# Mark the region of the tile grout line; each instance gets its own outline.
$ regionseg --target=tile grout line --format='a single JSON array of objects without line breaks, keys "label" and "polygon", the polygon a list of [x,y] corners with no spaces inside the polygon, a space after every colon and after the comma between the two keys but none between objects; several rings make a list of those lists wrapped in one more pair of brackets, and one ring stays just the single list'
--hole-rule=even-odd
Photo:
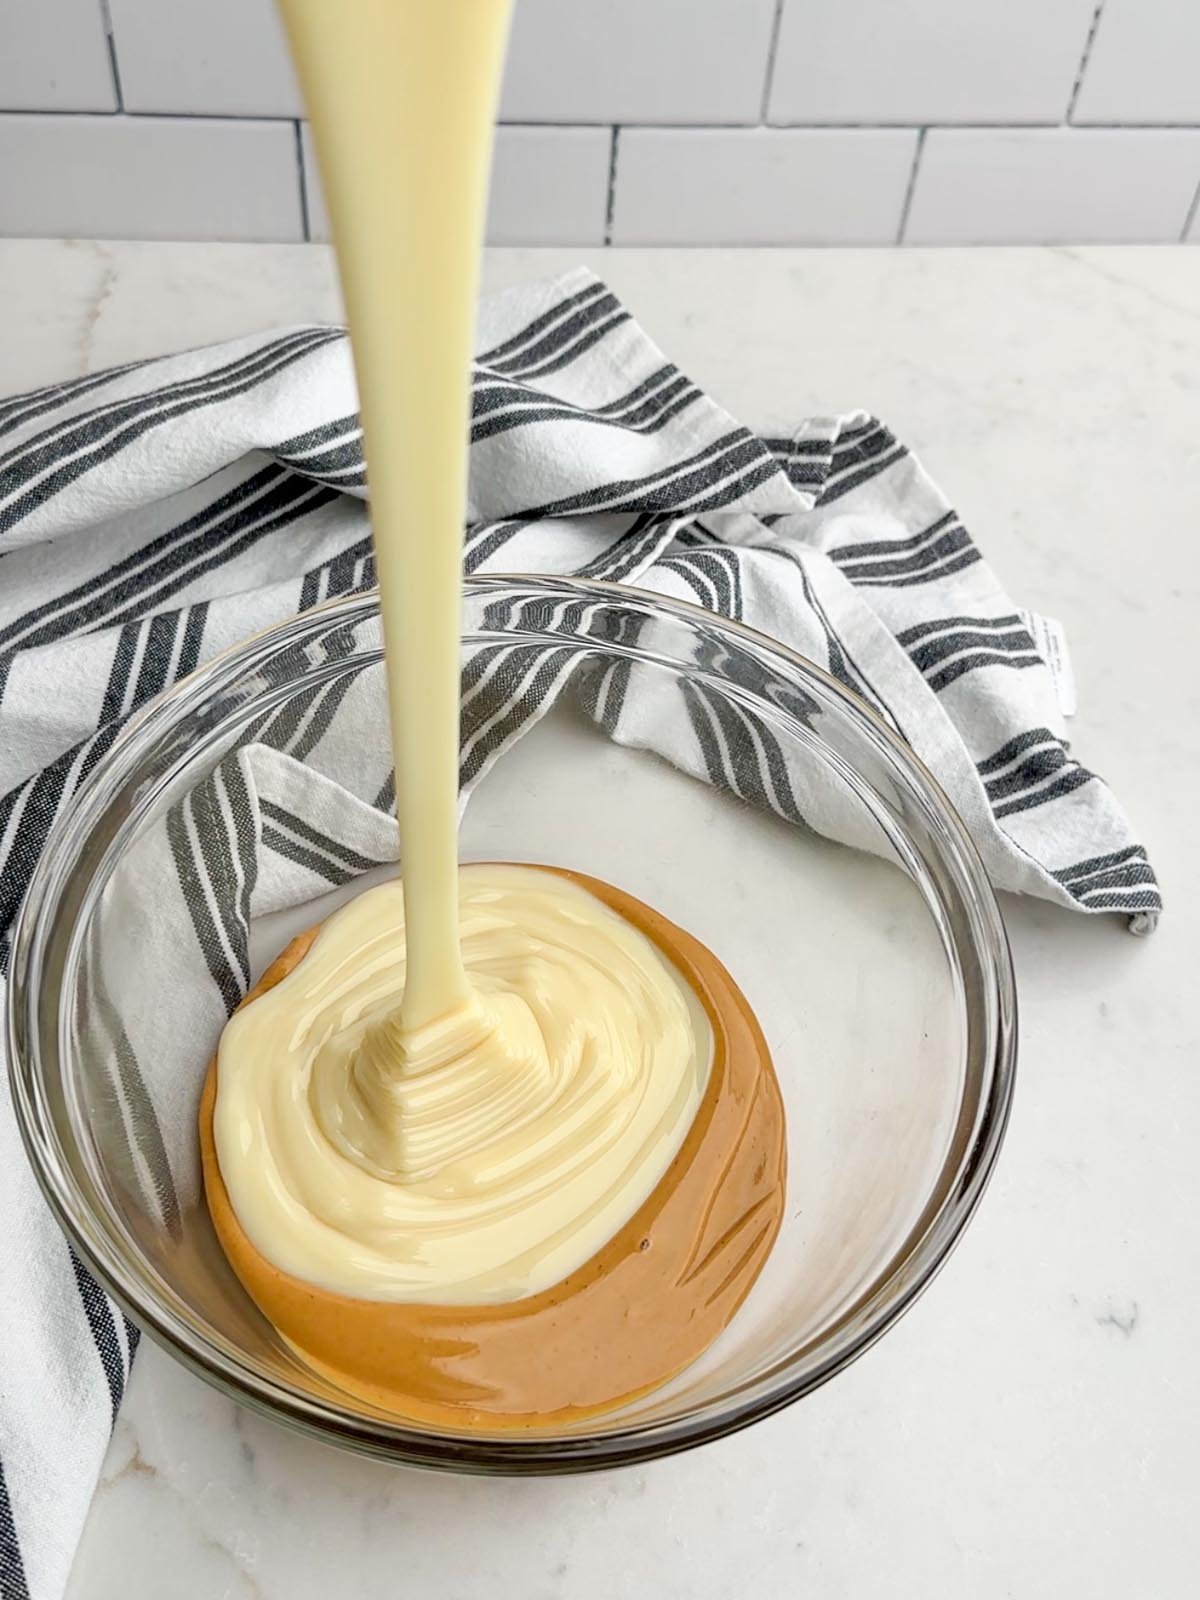
[{"label": "tile grout line", "polygon": [[903,202],[895,243],[898,247],[904,243],[921,161],[928,131],[928,127],[922,127],[918,133],[912,166]]},{"label": "tile grout line", "polygon": [[616,193],[617,172],[620,125],[614,124],[612,128],[608,177],[604,234],[603,243],[606,247],[611,245]]},{"label": "tile grout line", "polygon": [[[1066,131],[1085,137],[1092,132],[1117,131],[1132,133],[1200,132],[1200,121],[1101,121],[1067,125],[1060,121],[995,121],[961,121],[920,124],[912,121],[771,123],[766,130],[775,133],[820,133],[854,131],[902,132],[943,131],[953,133],[964,131],[1018,133]],[[175,121],[182,122],[236,122],[250,124],[287,125],[297,120],[294,114],[203,111],[130,110],[122,105],[118,112],[131,122]],[[619,125],[622,130],[647,130],[677,133],[700,131],[739,133],[760,131],[763,125],[753,122],[672,122],[658,123],[630,120]],[[119,113],[62,107],[0,109],[0,118],[15,116],[38,119],[115,116]],[[497,127],[552,131],[611,130],[613,124],[606,122],[549,122],[509,121],[497,123]]]},{"label": "tile grout line", "polygon": [[762,97],[760,108],[760,125],[766,125],[768,120],[769,104],[773,86],[778,46],[785,0],[776,0],[775,9],[770,37]]},{"label": "tile grout line", "polygon": [[1178,243],[1183,244],[1189,243],[1188,236],[1189,232],[1200,208],[1200,182],[1198,182],[1194,196],[1185,216]]},{"label": "tile grout line", "polygon": [[104,29],[111,74],[117,104],[116,109],[118,113],[123,113],[125,109],[111,12],[109,0],[99,0],[102,25]]},{"label": "tile grout line", "polygon": [[1065,124],[1072,125],[1077,102],[1083,83],[1086,71],[1105,6],[1107,0],[1096,0],[1090,26],[1073,86],[1071,91],[1065,116]]},{"label": "tile grout line", "polygon": [[294,140],[303,236],[306,242],[312,241],[306,167],[304,157],[301,119],[293,119]]}]

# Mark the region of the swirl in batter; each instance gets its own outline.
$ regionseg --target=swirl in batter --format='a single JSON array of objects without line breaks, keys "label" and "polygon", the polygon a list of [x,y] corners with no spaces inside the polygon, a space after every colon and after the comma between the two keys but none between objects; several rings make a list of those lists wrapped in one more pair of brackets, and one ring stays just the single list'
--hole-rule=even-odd
[{"label": "swirl in batter", "polygon": [[261,1253],[290,1274],[335,1292],[372,1299],[465,1304],[512,1301],[551,1287],[592,1257],[644,1202],[677,1153],[703,1095],[712,1055],[712,1029],[699,999],[648,936],[577,883],[557,874],[515,865],[472,865],[460,871],[459,929],[471,998],[458,1011],[409,1036],[397,1021],[405,980],[404,900],[398,881],[366,891],[330,918],[295,971],[232,1019],[221,1038],[214,1138],[226,1186],[245,1233]]}]

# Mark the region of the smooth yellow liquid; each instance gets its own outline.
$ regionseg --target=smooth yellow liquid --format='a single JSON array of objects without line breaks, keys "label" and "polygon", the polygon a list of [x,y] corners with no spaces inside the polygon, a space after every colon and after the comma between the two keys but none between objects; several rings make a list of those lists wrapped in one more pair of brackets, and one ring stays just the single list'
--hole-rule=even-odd
[{"label": "smooth yellow liquid", "polygon": [[380,1301],[474,1305],[508,1303],[548,1290],[596,1255],[654,1191],[683,1143],[710,1078],[714,1030],[693,987],[649,934],[565,875],[523,865],[469,864],[459,871],[458,931],[481,1026],[470,1036],[457,1012],[446,1029],[426,1028],[416,1063],[384,1022],[404,991],[405,915],[399,882],[364,891],[324,922],[299,966],[229,1020],[219,1048],[220,1090],[213,1132],[241,1226],[258,1251],[290,1276],[335,1293]]},{"label": "smooth yellow liquid", "polygon": [[457,807],[461,565],[466,503],[470,375],[491,147],[512,0],[280,0],[309,114],[335,242],[357,373],[385,640],[408,936],[407,975],[399,1023],[412,1034],[469,1003],[457,927]]}]

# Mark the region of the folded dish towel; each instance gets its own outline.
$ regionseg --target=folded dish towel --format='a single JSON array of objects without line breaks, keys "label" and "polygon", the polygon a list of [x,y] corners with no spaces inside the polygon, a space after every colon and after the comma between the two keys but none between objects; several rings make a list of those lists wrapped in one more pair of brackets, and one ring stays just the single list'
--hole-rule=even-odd
[{"label": "folded dish towel", "polygon": [[[933,770],[965,820],[996,884],[1087,913],[1121,913],[1137,932],[1151,927],[1161,906],[1153,871],[1110,791],[1066,746],[1054,675],[1034,634],[945,500],[904,445],[870,415],[802,421],[787,438],[761,438],[739,425],[662,356],[605,286],[584,272],[496,298],[484,307],[473,406],[468,570],[567,573],[625,581],[710,607],[770,634],[812,659],[868,701]],[[352,368],[342,330],[310,326],[117,369],[0,402],[0,953],[7,970],[8,931],[51,822],[135,709],[221,648],[329,597],[370,585],[373,571]],[[0,1398],[0,1588],[48,1600],[60,1593],[138,1337],[58,1235],[23,1160],[5,1083],[0,1102],[6,1376]],[[279,754],[307,760],[338,718],[333,704],[272,738],[256,780],[295,796]],[[749,740],[706,751],[697,727],[696,772],[748,795],[775,792],[744,764],[759,759]],[[384,781],[354,824],[381,857],[395,852]],[[313,881],[297,871],[258,886],[275,906],[313,892]],[[245,985],[237,970],[206,999],[215,1026]],[[470,751],[474,772],[499,748]]]}]

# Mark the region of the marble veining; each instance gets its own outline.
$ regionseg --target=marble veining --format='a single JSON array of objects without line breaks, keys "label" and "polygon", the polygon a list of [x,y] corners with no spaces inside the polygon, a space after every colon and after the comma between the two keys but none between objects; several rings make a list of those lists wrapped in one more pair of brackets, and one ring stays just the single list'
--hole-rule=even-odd
[{"label": "marble veining", "polygon": [[1112,1329],[1126,1339],[1131,1339],[1137,1331],[1141,1315],[1141,1309],[1137,1300],[1130,1298],[1117,1297],[1105,1301],[1095,1314],[1095,1320],[1098,1326]]},{"label": "marble veining", "polygon": [[81,373],[87,374],[94,371],[93,354],[96,330],[105,307],[116,287],[118,270],[110,247],[99,241],[79,241],[81,248],[90,249],[102,265],[102,271],[94,291],[90,294],[83,319],[78,350],[78,362]]},{"label": "marble veining", "polygon": [[[1199,278],[1194,250],[1104,248],[953,251],[491,251],[486,274],[494,287],[586,262],[605,275],[671,357],[748,422],[773,423],[861,405],[877,411],[924,456],[1018,601],[1064,622],[1081,699],[1071,730],[1079,757],[1114,783],[1157,862],[1169,909],[1151,940],[1037,904],[1007,904],[1023,1005],[1021,1066],[1011,1132],[993,1183],[960,1248],[915,1309],[856,1366],[798,1406],[715,1446],[642,1468],[558,1481],[459,1479],[386,1467],[335,1452],[241,1411],[144,1342],[71,1579],[70,1600],[323,1600],[331,1593],[436,1600],[736,1600],[882,1600],[964,1594],[975,1600],[1184,1600],[1200,1565],[1200,1520],[1194,1515],[1200,1375],[1193,1355],[1200,1296],[1194,1280],[1200,1033],[1194,999],[1200,865],[1190,799],[1200,787],[1195,638],[1200,619]],[[0,387],[12,391],[124,360],[270,326],[338,316],[330,257],[322,247],[56,244],[0,241]]]}]

